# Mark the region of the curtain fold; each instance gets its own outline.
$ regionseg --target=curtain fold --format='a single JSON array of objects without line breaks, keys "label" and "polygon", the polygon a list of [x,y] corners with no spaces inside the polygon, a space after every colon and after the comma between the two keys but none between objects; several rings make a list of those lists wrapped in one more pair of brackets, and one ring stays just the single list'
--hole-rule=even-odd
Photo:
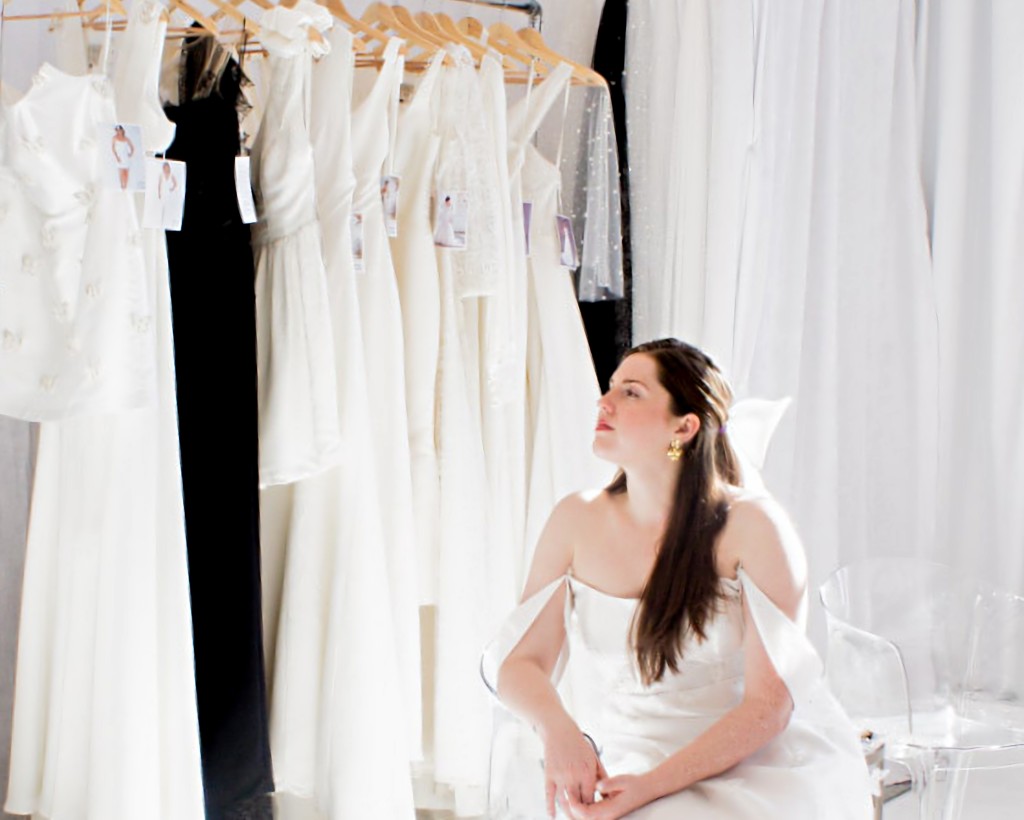
[{"label": "curtain fold", "polygon": [[794,515],[806,543],[814,586],[837,564],[868,556],[916,553],[1024,591],[1024,515],[1013,500],[1024,494],[1024,382],[1017,374],[1024,338],[1019,310],[1024,301],[1024,114],[1019,102],[1024,96],[1024,8],[1010,0],[978,4],[875,0],[796,0],[792,2],[687,0],[666,8],[650,0],[631,0],[627,62],[636,341],[673,334],[702,346],[730,373],[739,396],[794,397],[764,466],[767,484]]}]

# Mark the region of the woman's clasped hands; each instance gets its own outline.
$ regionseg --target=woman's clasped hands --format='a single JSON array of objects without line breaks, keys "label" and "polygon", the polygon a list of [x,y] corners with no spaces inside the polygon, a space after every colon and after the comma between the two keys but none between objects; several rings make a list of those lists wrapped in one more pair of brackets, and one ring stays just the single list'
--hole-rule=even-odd
[{"label": "woman's clasped hands", "polygon": [[548,816],[554,818],[557,803],[565,816],[574,820],[616,820],[656,798],[646,777],[634,775],[608,776],[590,740],[574,726],[569,730],[554,733],[545,744],[545,781]]}]

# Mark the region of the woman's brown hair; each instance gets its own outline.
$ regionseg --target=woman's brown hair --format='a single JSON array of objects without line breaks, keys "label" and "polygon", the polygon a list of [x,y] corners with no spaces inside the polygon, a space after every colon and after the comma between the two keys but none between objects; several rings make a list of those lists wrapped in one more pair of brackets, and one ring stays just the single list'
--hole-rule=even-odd
[{"label": "woman's brown hair", "polygon": [[[667,668],[677,673],[683,641],[691,636],[704,640],[706,624],[714,613],[720,593],[714,550],[716,539],[726,522],[728,503],[718,488],[720,480],[739,486],[741,479],[737,459],[727,439],[725,428],[732,392],[726,380],[710,358],[696,347],[674,339],[663,339],[635,346],[625,355],[644,354],[655,360],[659,380],[671,396],[671,413],[676,416],[695,414],[701,422],[697,433],[684,447],[670,516],[652,571],[643,590],[633,625],[632,637],[642,680],[649,684],[661,679]],[[627,477],[621,472],[606,489],[614,496],[627,491]]]}]

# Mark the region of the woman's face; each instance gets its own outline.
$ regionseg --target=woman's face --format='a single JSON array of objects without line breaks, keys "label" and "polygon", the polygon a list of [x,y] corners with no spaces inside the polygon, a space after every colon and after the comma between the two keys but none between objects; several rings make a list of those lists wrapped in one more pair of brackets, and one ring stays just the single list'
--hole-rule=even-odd
[{"label": "woman's face", "polygon": [[597,456],[624,467],[633,466],[654,459],[664,459],[666,450],[682,420],[671,412],[671,396],[659,381],[656,361],[648,354],[638,353],[625,358],[611,378],[608,392],[599,400],[593,450]]}]

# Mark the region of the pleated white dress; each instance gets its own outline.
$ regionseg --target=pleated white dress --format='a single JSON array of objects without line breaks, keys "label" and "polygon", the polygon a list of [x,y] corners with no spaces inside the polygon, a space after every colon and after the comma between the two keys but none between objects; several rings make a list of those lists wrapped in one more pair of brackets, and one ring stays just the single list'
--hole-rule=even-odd
[{"label": "pleated white dress", "polygon": [[260,486],[291,482],[316,473],[340,461],[341,453],[330,316],[315,197],[315,181],[312,150],[307,127],[306,92],[313,57],[322,53],[326,46],[308,38],[307,31],[329,29],[333,18],[322,6],[303,0],[293,8],[275,7],[263,16],[261,25],[267,34],[260,39],[268,52],[269,84],[262,123],[253,148],[253,178],[260,218],[253,230],[256,276],[257,348],[259,412]]},{"label": "pleated white dress", "polygon": [[401,106],[391,169],[401,180],[398,210],[398,236],[391,239],[391,250],[401,304],[403,327],[406,397],[415,523],[418,547],[419,600],[422,605],[436,603],[437,574],[439,486],[436,440],[436,413],[438,369],[440,342],[440,288],[431,221],[434,173],[440,139],[437,121],[440,101],[439,86],[443,55],[439,52],[421,77],[412,99]]},{"label": "pleated white dress", "polygon": [[356,276],[368,393],[372,400],[369,433],[373,446],[379,494],[385,513],[383,520],[387,561],[400,670],[401,697],[397,707],[405,716],[410,754],[414,760],[422,756],[422,708],[418,578],[417,562],[419,552],[415,529],[405,379],[405,350],[400,298],[386,230],[380,190],[392,136],[404,62],[399,52],[401,41],[393,38],[384,49],[380,71],[366,95],[354,105],[351,116],[353,169],[356,181],[351,212],[362,215],[364,271]]},{"label": "pleated white dress", "polygon": [[[629,813],[629,820],[675,820],[690,817],[730,820],[823,820],[867,820],[873,816],[868,775],[857,732],[828,690],[818,656],[804,634],[740,568],[737,579],[721,579],[722,601],[718,613],[706,628],[706,640],[686,642],[679,670],[648,686],[641,682],[628,640],[637,600],[611,596],[569,576],[557,579],[516,608],[485,655],[484,676],[493,687],[500,664],[553,595],[567,584],[565,623],[567,637],[561,660],[563,697],[580,728],[594,739],[609,775],[646,773],[696,738],[740,702],[743,692],[743,609],[747,608],[770,658],[791,693],[795,708],[788,727],[765,747],[727,771]],[[518,770],[536,773],[532,780],[495,784],[519,810],[515,817],[544,818],[543,774],[539,765]]]},{"label": "pleated white dress", "polygon": [[[143,229],[138,237],[144,264],[136,272],[155,293],[153,335],[147,354],[158,362],[156,407],[75,418],[41,425],[25,571],[7,812],[65,820],[200,818],[204,813],[177,426],[173,349],[165,238],[163,231]],[[114,82],[118,118],[142,125],[146,151],[161,151],[173,140],[174,126],[164,118],[157,95],[157,78],[165,28],[158,3],[146,0],[133,6],[121,46]],[[134,201],[141,215],[142,195],[126,194]]]},{"label": "pleated white dress", "polygon": [[402,695],[383,520],[385,513],[379,501],[374,444],[368,433],[371,415],[357,286],[348,229],[355,179],[352,169],[350,111],[354,66],[350,32],[337,26],[325,35],[332,48],[312,70],[310,130],[316,173],[317,210],[323,230],[323,242],[344,463],[292,484],[267,488],[261,492],[261,543],[266,594],[274,598],[264,609],[273,665],[271,693],[271,741],[277,790],[284,795],[276,809],[280,819],[321,817],[333,820],[377,816],[408,820],[414,817],[405,713],[395,707]]}]

